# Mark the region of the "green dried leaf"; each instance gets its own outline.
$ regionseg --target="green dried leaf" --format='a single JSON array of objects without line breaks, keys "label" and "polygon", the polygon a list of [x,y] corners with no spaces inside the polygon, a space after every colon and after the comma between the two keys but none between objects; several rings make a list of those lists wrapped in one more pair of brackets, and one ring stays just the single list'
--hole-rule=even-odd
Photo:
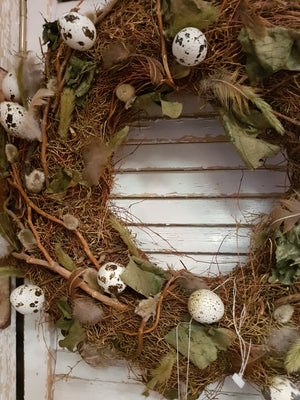
[{"label": "green dried leaf", "polygon": [[0,267],[0,276],[1,278],[6,277],[10,277],[12,276],[20,278],[24,277],[24,275],[22,271],[19,268],[10,266],[2,266],[4,267]]},{"label": "green dried leaf", "polygon": [[16,251],[19,247],[18,239],[11,220],[7,214],[3,212],[0,212],[0,233],[3,238],[9,243],[12,249],[16,249]]},{"label": "green dried leaf", "polygon": [[111,227],[114,229],[119,233],[121,238],[128,248],[130,254],[137,256],[139,255],[138,249],[137,249],[132,240],[132,238],[126,227],[121,224],[116,218],[112,217],[110,219]]},{"label": "green dried leaf", "polygon": [[59,346],[63,348],[64,347],[66,347],[70,352],[74,351],[74,347],[75,349],[79,343],[83,341],[86,337],[85,329],[82,327],[77,319],[73,318],[72,320],[72,324],[70,326],[68,330],[68,332],[65,336],[65,338],[59,341]]},{"label": "green dried leaf", "polygon": [[[248,168],[253,169],[257,168],[262,165],[262,160],[266,158],[275,156],[279,152],[280,148],[277,146],[266,142],[253,136],[247,135],[247,126],[240,123],[231,113],[227,112],[223,109],[219,109],[220,116],[221,122],[223,126],[225,131],[229,136],[247,167]],[[260,133],[256,130],[254,130],[254,135]],[[253,135],[253,129],[252,132]]]},{"label": "green dried leaf", "polygon": [[161,101],[162,114],[174,119],[178,118],[181,114],[183,106],[181,103],[177,102],[173,102],[162,100]]},{"label": "green dried leaf", "polygon": [[74,271],[76,267],[76,265],[69,255],[68,254],[64,252],[60,243],[57,243],[55,246],[55,251],[59,264],[66,268],[66,269],[70,271]]},{"label": "green dried leaf", "polygon": [[176,353],[172,351],[173,352],[169,352],[163,356],[159,362],[158,366],[153,370],[151,372],[151,376],[152,376],[151,380],[146,384],[148,388],[153,390],[157,385],[161,385],[168,381],[171,375],[172,370],[177,357],[176,358]]},{"label": "green dried leaf", "polygon": [[43,25],[43,30],[42,34],[43,44],[48,44],[51,49],[54,50],[59,46],[60,40],[60,34],[58,26],[58,22],[57,20],[53,22],[49,22],[44,18],[45,23]]},{"label": "green dried leaf", "polygon": [[279,282],[286,285],[289,285],[296,281],[300,276],[300,225],[296,225],[291,229],[284,234],[279,227],[274,233],[274,239],[276,247],[275,255],[276,257],[276,268],[272,270],[272,274],[270,278],[269,277],[269,282]]},{"label": "green dried leaf", "polygon": [[97,278],[97,270],[96,270],[93,268],[86,268],[82,276],[85,283],[92,289],[96,291],[101,292],[101,289],[98,283]]},{"label": "green dried leaf", "polygon": [[48,190],[49,193],[60,193],[65,192],[70,185],[72,180],[72,177],[69,172],[64,168],[62,168],[56,172],[50,182]]},{"label": "green dried leaf", "polygon": [[72,319],[72,312],[71,308],[68,303],[67,299],[68,298],[64,296],[57,300],[57,305],[62,314],[62,317],[65,319]]},{"label": "green dried leaf", "polygon": [[125,127],[116,133],[114,135],[110,141],[108,145],[108,149],[110,153],[113,153],[116,149],[123,141],[127,135],[130,127],[126,126]]},{"label": "green dried leaf", "polygon": [[284,364],[286,370],[288,374],[295,373],[300,371],[300,338],[298,338],[290,347],[286,355],[285,361]]},{"label": "green dried leaf", "polygon": [[149,265],[144,269],[141,268],[141,264],[138,264],[131,256],[130,260],[121,276],[122,281],[134,290],[148,298],[148,297],[153,296],[160,292],[163,284],[166,280],[161,275],[156,273],[157,267],[152,265],[151,271]]},{"label": "green dried leaf", "polygon": [[72,117],[72,114],[74,110],[75,106],[75,94],[73,89],[69,88],[64,88],[62,94],[61,93],[60,106],[60,118],[58,131],[59,135],[63,138],[66,138],[68,132]]},{"label": "green dried leaf", "polygon": [[81,104],[84,96],[88,93],[92,83],[96,69],[96,63],[93,61],[88,61],[80,59],[74,56],[72,56],[69,61],[67,69],[66,78],[66,84],[68,87],[73,89],[76,97],[76,104]]},{"label": "green dried leaf", "polygon": [[174,37],[177,32],[186,27],[191,26],[195,27],[201,30],[207,28],[213,24],[217,16],[217,8],[210,1],[198,0],[164,0],[162,9],[164,22],[168,25],[166,28],[166,37]]},{"label": "green dried leaf", "polygon": [[[230,339],[228,335],[226,335],[225,330],[221,330],[218,328],[205,327],[197,323],[193,322],[191,324],[187,322],[182,322],[177,328],[173,328],[165,337],[165,340],[176,349],[178,344],[178,350],[183,356],[188,357],[188,350],[190,349],[189,357],[191,362],[200,369],[204,369],[217,359],[218,350],[226,350],[230,344]],[[189,335],[190,337],[190,344],[189,341]]]},{"label": "green dried leaf", "polygon": [[273,27],[265,28],[264,35],[257,36],[248,28],[242,28],[238,38],[242,46],[243,51],[247,54],[247,59],[246,68],[248,76],[251,81],[257,81],[261,80],[275,72],[282,70],[300,71],[300,33],[280,26]]}]

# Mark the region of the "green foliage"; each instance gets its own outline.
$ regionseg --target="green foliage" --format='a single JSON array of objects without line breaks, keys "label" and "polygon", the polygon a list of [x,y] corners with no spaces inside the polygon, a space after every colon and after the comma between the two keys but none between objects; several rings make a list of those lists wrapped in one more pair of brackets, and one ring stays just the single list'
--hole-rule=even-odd
[{"label": "green foliage", "polygon": [[159,362],[157,367],[153,370],[151,372],[151,379],[146,386],[150,389],[154,389],[156,385],[161,385],[168,381],[169,377],[170,377],[174,364],[176,361],[176,353],[172,351],[164,355]]},{"label": "green foliage", "polygon": [[53,22],[49,22],[44,18],[45,23],[43,25],[43,32],[42,34],[43,44],[48,44],[49,47],[53,50],[57,49],[59,45],[60,39],[60,35],[58,27],[58,22],[57,20]]},{"label": "green foliage", "polygon": [[116,218],[112,216],[110,219],[110,223],[113,229],[114,229],[119,233],[121,238],[125,244],[128,248],[129,253],[136,256],[140,256],[138,250],[134,244],[132,240],[132,238],[126,227],[121,224]]},{"label": "green foliage", "polygon": [[217,359],[218,352],[219,350],[224,351],[230,346],[231,340],[226,329],[220,328],[207,327],[199,324],[193,321],[191,324],[187,322],[182,322],[177,328],[173,328],[165,337],[165,340],[176,349],[178,344],[178,350],[183,356],[187,357],[189,356],[191,362],[200,369],[204,369]]},{"label": "green foliage", "polygon": [[21,278],[25,276],[24,275],[22,271],[19,268],[11,266],[2,266],[4,267],[0,267],[0,278],[6,277],[10,277],[12,276]]},{"label": "green foliage", "polygon": [[19,247],[19,242],[15,231],[11,220],[7,214],[3,212],[0,212],[0,233],[3,238],[8,242],[12,250],[13,249],[18,249]]},{"label": "green foliage", "polygon": [[59,264],[66,268],[66,269],[70,271],[74,271],[76,267],[75,263],[74,262],[71,258],[62,248],[61,244],[59,243],[58,242],[55,246],[55,251]]},{"label": "green foliage", "polygon": [[219,109],[220,119],[225,131],[228,135],[235,146],[241,157],[249,169],[254,169],[261,166],[263,158],[274,157],[280,149],[279,147],[257,138],[256,137],[260,131],[259,128],[255,128],[252,122],[248,125],[236,118],[232,113],[228,112],[224,109]]},{"label": "green foliage", "polygon": [[247,55],[246,69],[248,76],[251,81],[259,81],[272,74],[280,70],[300,71],[300,33],[280,26],[276,26],[272,27],[264,28],[264,34],[258,37],[250,28],[242,28],[238,38],[241,44],[243,50]]},{"label": "green foliage", "polygon": [[183,106],[181,103],[177,102],[173,102],[162,100],[161,101],[162,114],[171,118],[175,118],[174,119],[178,118],[181,114]]},{"label": "green foliage", "polygon": [[53,194],[57,200],[61,200],[64,196],[68,188],[80,184],[86,186],[88,186],[87,182],[83,179],[81,173],[77,171],[65,168],[61,168],[52,176],[47,193]]},{"label": "green foliage", "polygon": [[130,257],[130,260],[126,267],[125,271],[121,274],[121,278],[123,282],[139,293],[143,295],[148,298],[155,295],[161,291],[162,286],[166,279],[165,273],[160,269],[146,260],[141,259],[137,257]]},{"label": "green foliage", "polygon": [[61,93],[60,106],[60,116],[58,132],[59,134],[62,138],[66,138],[68,132],[72,117],[72,115],[75,105],[75,94],[73,89],[69,88],[64,88],[62,94]]},{"label": "green foliage", "polygon": [[285,361],[284,364],[286,370],[288,374],[295,373],[300,371],[300,338],[298,338],[290,347],[286,355]]},{"label": "green foliage", "polygon": [[129,128],[130,127],[126,126],[125,127],[116,133],[114,135],[110,141],[108,145],[108,149],[110,153],[114,152],[116,150],[117,146],[121,144],[128,134]]},{"label": "green foliage", "polygon": [[76,346],[86,338],[86,334],[84,329],[76,318],[72,316],[72,311],[67,301],[67,297],[62,297],[57,301],[57,305],[60,310],[62,314],[61,318],[55,324],[56,328],[60,329],[65,338],[59,341],[60,347],[65,347],[72,352]]},{"label": "green foliage", "polygon": [[80,59],[74,56],[72,56],[69,61],[67,69],[66,78],[66,83],[67,87],[72,88],[74,91],[76,97],[75,101],[77,105],[83,105],[84,97],[88,92],[90,90],[96,69],[96,63],[93,61],[88,61]]},{"label": "green foliage", "polygon": [[300,276],[300,225],[294,225],[294,227],[284,234],[279,227],[274,233],[274,239],[276,247],[275,255],[276,257],[276,268],[272,269],[272,275],[269,279],[269,283],[279,282],[285,285],[289,285],[296,281]]},{"label": "green foliage", "polygon": [[195,27],[201,30],[206,29],[211,26],[217,17],[217,8],[213,5],[211,1],[197,0],[163,0],[162,4],[163,18],[166,25],[166,37],[174,37],[178,31],[189,26]]}]

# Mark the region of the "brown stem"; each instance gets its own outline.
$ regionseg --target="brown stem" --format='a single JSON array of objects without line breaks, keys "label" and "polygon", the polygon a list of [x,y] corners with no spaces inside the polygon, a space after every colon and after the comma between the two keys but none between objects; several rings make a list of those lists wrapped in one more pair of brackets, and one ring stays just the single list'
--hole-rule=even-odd
[{"label": "brown stem", "polygon": [[274,111],[272,111],[274,115],[278,116],[279,118],[284,119],[289,122],[297,126],[300,126],[300,122],[289,117],[285,115],[273,110]]},{"label": "brown stem", "polygon": [[51,100],[49,99],[48,99],[45,107],[43,113],[43,117],[41,126],[42,134],[41,158],[41,162],[45,176],[45,181],[47,189],[49,185],[49,174],[48,167],[46,159],[47,139],[47,126],[48,116],[50,105]]},{"label": "brown stem", "polygon": [[67,64],[73,53],[73,50],[69,47],[68,46],[65,56],[64,60],[60,66],[57,60],[57,87],[56,96],[53,105],[53,113],[56,113],[58,106],[59,106],[60,96],[64,86],[66,78],[66,68]]},{"label": "brown stem", "polygon": [[[17,259],[23,260],[29,264],[33,264],[42,266],[52,271],[66,279],[69,279],[71,272],[62,267],[54,261],[49,262],[41,259],[38,259],[24,253],[13,252],[11,255]],[[86,283],[82,282],[78,286],[88,294],[92,297],[109,306],[121,311],[124,311],[128,309],[128,306],[123,304],[117,300],[104,295],[97,291],[90,288]]]},{"label": "brown stem", "polygon": [[136,351],[135,356],[136,357],[140,356],[142,349],[143,340],[143,336],[145,324],[146,323],[144,319],[142,319],[138,332],[138,343]]},{"label": "brown stem", "polygon": [[[42,210],[34,203],[30,200],[25,192],[22,187],[18,183],[14,182],[10,179],[8,179],[9,184],[18,190],[24,199],[27,205],[28,206],[35,210],[37,213],[51,221],[65,227],[64,222],[57,218],[49,214],[48,214]],[[75,230],[76,231],[73,231],[80,241],[87,255],[91,262],[95,265],[98,270],[100,269],[100,265],[99,264],[91,252],[89,248],[88,244],[79,231]]]},{"label": "brown stem", "polygon": [[166,48],[163,31],[163,23],[161,11],[161,0],[156,0],[156,10],[160,35],[161,45],[161,53],[163,65],[167,76],[166,82],[167,84],[175,89],[177,88],[171,75],[171,74],[168,63],[167,56]]},{"label": "brown stem", "polygon": [[289,295],[281,298],[275,301],[275,305],[278,306],[285,304],[286,304],[299,301],[300,299],[300,293],[296,293],[296,294]]}]

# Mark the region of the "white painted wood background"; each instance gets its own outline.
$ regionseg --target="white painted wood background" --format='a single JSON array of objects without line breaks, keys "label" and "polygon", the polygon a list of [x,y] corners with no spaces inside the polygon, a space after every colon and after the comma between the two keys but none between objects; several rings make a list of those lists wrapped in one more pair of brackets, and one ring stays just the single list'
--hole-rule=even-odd
[{"label": "white painted wood background", "polygon": [[[183,118],[177,120],[155,119],[155,110],[151,122],[144,121],[130,131],[126,145],[115,156],[117,172],[111,202],[111,206],[117,214],[126,219],[141,249],[147,252],[150,258],[164,268],[170,265],[176,268],[182,268],[181,261],[193,272],[202,274],[209,273],[227,272],[238,263],[245,261],[248,250],[250,226],[256,216],[269,211],[271,205],[284,190],[287,183],[281,156],[268,161],[265,167],[256,171],[247,171],[234,148],[227,140],[224,132],[208,105],[200,111],[201,102],[196,99],[186,99]],[[26,317],[24,334],[25,362],[25,400],[80,400],[85,398],[129,400],[143,399],[143,386],[137,383],[125,364],[103,370],[93,369],[87,365],[75,354],[59,349],[57,333],[44,315]],[[51,21],[56,17],[76,5],[76,1],[57,5],[55,0],[28,0],[27,48],[38,52],[43,16]],[[0,400],[15,400],[14,381],[15,377],[14,318],[12,318],[12,325],[0,333]],[[248,385],[241,391],[228,379],[221,393],[215,398],[220,400],[231,399],[256,400],[260,398],[256,390]],[[9,51],[16,43],[16,22],[5,35],[5,45],[1,49],[1,66],[7,67],[9,63]],[[16,14],[11,20],[17,21],[17,0],[0,0],[2,9],[9,10]],[[97,8],[103,5],[103,1],[85,0],[82,9]],[[157,394],[152,393],[148,400],[160,399]],[[1,33],[5,28],[1,12]],[[203,400],[208,398],[209,392],[199,397]]]}]

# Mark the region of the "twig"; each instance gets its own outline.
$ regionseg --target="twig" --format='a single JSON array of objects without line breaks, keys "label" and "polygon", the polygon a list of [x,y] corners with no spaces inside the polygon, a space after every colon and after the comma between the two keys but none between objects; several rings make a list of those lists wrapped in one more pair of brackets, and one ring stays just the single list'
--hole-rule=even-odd
[{"label": "twig", "polygon": [[143,338],[144,328],[146,323],[144,319],[142,319],[138,332],[138,343],[136,351],[135,356],[136,357],[140,356],[142,350]]},{"label": "twig", "polygon": [[119,0],[112,0],[106,7],[98,12],[97,15],[96,23],[94,24],[97,24],[103,20],[112,10],[115,7]]},{"label": "twig", "polygon": [[296,293],[296,294],[289,295],[276,300],[275,303],[276,307],[277,306],[290,303],[292,302],[296,302],[300,300],[300,293]]},{"label": "twig", "polygon": [[272,111],[274,115],[278,116],[280,118],[284,119],[289,122],[297,126],[300,126],[300,122],[289,117],[285,115],[273,110],[274,111]]},{"label": "twig", "polygon": [[173,79],[168,65],[166,48],[165,43],[163,31],[163,24],[161,10],[161,0],[156,0],[156,10],[157,16],[160,35],[161,45],[161,53],[163,65],[167,76],[166,83],[170,86],[176,89],[176,86]]},{"label": "twig", "polygon": [[[11,252],[12,256],[18,259],[23,260],[29,264],[33,264],[42,266],[58,274],[66,279],[70,279],[71,272],[62,267],[54,261],[50,262],[40,259],[35,258],[23,253]],[[122,303],[117,300],[104,295],[97,291],[90,288],[86,283],[82,282],[78,286],[88,294],[92,297],[98,300],[104,304],[112,307],[118,310],[123,311],[127,310],[128,306]]]},{"label": "twig", "polygon": [[[37,213],[51,221],[65,227],[65,225],[63,221],[49,214],[48,214],[41,209],[34,203],[30,200],[20,184],[14,182],[10,179],[8,179],[8,183],[19,191],[28,206],[35,210]],[[98,270],[100,269],[100,265],[99,264],[91,252],[89,248],[88,244],[79,231],[75,230],[76,231],[73,231],[80,241],[85,251],[91,262],[95,265]]]},{"label": "twig", "polygon": [[66,77],[66,67],[68,62],[72,55],[73,51],[70,47],[68,47],[65,56],[64,60],[60,66],[59,67],[58,58],[57,59],[56,68],[57,66],[57,85],[56,96],[52,107],[53,109],[53,113],[56,113],[59,104],[61,92],[62,92],[65,83]]}]

